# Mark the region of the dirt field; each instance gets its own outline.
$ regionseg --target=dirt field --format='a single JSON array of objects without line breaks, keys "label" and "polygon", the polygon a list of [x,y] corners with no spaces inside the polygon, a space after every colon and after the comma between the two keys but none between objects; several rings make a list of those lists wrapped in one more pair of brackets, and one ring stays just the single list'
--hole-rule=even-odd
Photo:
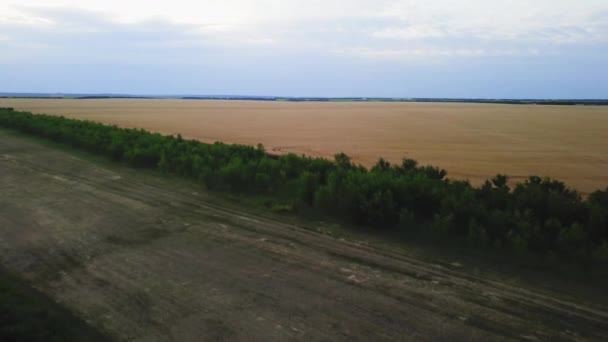
[{"label": "dirt field", "polygon": [[306,340],[471,340],[482,341],[507,339],[550,340],[602,340],[608,336],[608,305],[605,296],[597,296],[588,285],[581,284],[578,290],[564,290],[565,280],[545,279],[541,286],[526,285],[517,279],[480,270],[465,260],[442,260],[426,261],[405,250],[381,247],[352,238],[338,239],[315,231],[302,225],[281,223],[271,216],[252,213],[202,191],[193,184],[159,177],[153,174],[112,164],[46,145],[0,129],[0,261],[2,265],[28,279],[37,287],[103,330],[121,340],[150,341],[252,340],[257,341]]},{"label": "dirt field", "polygon": [[506,173],[518,181],[532,174],[555,177],[585,193],[608,187],[608,107],[556,106],[414,103],[304,103],[241,101],[151,100],[68,100],[0,99],[0,105],[41,113],[57,114],[167,133],[180,133],[184,136],[209,142],[218,141],[248,144],[263,143],[270,151],[304,153],[309,155],[331,157],[337,152],[346,152],[356,161],[369,166],[382,157],[398,163],[404,156],[445,168],[452,177],[469,179],[477,184],[499,173]]}]

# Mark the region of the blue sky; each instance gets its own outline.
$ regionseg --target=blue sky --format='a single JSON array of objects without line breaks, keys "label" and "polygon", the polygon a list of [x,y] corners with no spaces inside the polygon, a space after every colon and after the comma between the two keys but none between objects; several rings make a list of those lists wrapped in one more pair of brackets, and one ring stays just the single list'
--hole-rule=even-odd
[{"label": "blue sky", "polygon": [[124,93],[139,94],[236,94],[243,95],[530,98],[608,98],[608,0],[534,0],[489,1],[473,0],[419,0],[283,1],[274,0],[170,1],[34,1],[0,1],[0,92]]}]

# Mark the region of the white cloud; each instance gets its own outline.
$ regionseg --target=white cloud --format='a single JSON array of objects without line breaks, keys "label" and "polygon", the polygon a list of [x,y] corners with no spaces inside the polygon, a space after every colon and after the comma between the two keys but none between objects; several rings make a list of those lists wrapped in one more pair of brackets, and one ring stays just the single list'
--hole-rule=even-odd
[{"label": "white cloud", "polygon": [[[349,1],[329,0],[269,0],[249,1],[241,0],[173,1],[123,0],[90,1],[84,0],[32,0],[10,1],[0,0],[0,29],[4,35],[25,37],[29,44],[41,44],[54,46],[56,51],[75,47],[79,44],[111,44],[112,39],[139,47],[164,46],[175,48],[186,48],[194,46],[230,46],[263,51],[271,47],[281,51],[289,51],[318,56],[327,53],[343,56],[366,56],[370,58],[403,58],[407,56],[424,56],[437,58],[460,57],[518,56],[549,53],[578,44],[608,44],[608,2],[604,0],[515,0],[509,1],[461,0],[353,0]],[[69,40],[73,37],[87,37],[79,41]]]},{"label": "white cloud", "polygon": [[372,37],[383,38],[387,38],[407,40],[412,40],[430,38],[443,38],[448,36],[448,32],[444,29],[438,27],[417,25],[419,26],[412,26],[403,28],[399,27],[392,27],[384,28],[378,31],[372,33]]},{"label": "white cloud", "polygon": [[364,47],[359,48],[339,49],[331,51],[335,54],[342,55],[352,55],[364,57],[380,58],[390,60],[425,60],[430,57],[487,57],[510,56],[529,56],[538,55],[539,51],[535,49],[529,49],[525,50],[519,49],[496,49],[474,48],[431,48],[427,47],[417,48],[395,49],[372,49]]}]

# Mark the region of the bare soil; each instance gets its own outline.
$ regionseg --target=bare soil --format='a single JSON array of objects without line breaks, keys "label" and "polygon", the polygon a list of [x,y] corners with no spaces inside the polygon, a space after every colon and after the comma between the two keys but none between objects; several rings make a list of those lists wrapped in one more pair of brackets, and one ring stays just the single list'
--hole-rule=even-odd
[{"label": "bare soil", "polygon": [[0,129],[0,263],[117,340],[142,341],[194,341],[243,340],[263,341],[390,340],[605,340],[608,336],[608,307],[604,297],[596,297],[581,283],[578,291],[564,290],[561,282],[547,278],[545,286],[532,286],[516,279],[482,272],[462,260],[449,259],[431,262],[402,249],[381,247],[352,238],[336,238],[299,224],[288,223],[273,216],[260,215],[210,194],[192,184],[113,164],[61,149]]},{"label": "bare soil", "polygon": [[282,102],[121,99],[76,100],[38,99],[0,99],[0,106],[9,106],[38,113],[61,114],[73,118],[86,119],[171,134],[179,133],[186,137],[209,142],[219,141],[254,145],[261,142],[273,153],[293,152],[315,156],[331,157],[338,152],[344,152],[352,156],[355,161],[370,166],[381,156],[392,162],[400,162],[404,156],[447,169],[451,177],[471,180],[476,185],[499,173],[510,175],[515,182],[533,175],[554,177],[584,193],[606,188],[608,182],[608,107],[437,103],[304,103]]}]

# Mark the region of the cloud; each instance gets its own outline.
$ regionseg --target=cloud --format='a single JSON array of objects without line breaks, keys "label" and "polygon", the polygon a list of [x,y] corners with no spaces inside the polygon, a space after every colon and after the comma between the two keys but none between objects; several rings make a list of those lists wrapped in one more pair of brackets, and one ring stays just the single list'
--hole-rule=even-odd
[{"label": "cloud", "polygon": [[[303,88],[305,93],[322,95],[316,89],[364,88],[368,83],[373,91],[387,87],[386,94],[422,95],[403,81],[404,77],[423,85],[428,75],[442,69],[441,77],[469,68],[465,76],[451,76],[458,80],[475,74],[481,64],[486,66],[484,75],[494,72],[511,79],[515,89],[522,84],[511,75],[539,75],[538,85],[544,79],[551,85],[561,77],[600,78],[606,75],[608,55],[608,1],[601,0],[521,0],[499,1],[475,0],[257,0],[183,0],[161,1],[137,0],[4,0],[0,5],[0,74],[14,73],[13,82],[21,82],[27,90],[29,84],[38,84],[38,76],[46,73],[50,88],[65,81],[59,79],[64,74],[80,80],[79,87],[93,85],[96,78],[128,90],[130,83],[149,90],[153,86],[144,80],[162,76],[157,89],[164,89],[162,81],[171,80],[172,90],[184,82],[194,88],[199,84],[209,84],[209,91],[231,93],[239,84],[241,93],[274,93]],[[584,85],[574,82],[562,82],[563,89],[587,89]],[[259,89],[265,83],[274,82],[267,92]],[[553,69],[548,70],[546,60],[552,60]],[[482,90],[488,88],[485,83],[475,87]],[[337,92],[346,96],[349,91]]]},{"label": "cloud", "polygon": [[523,50],[521,49],[495,49],[473,48],[457,48],[453,49],[445,48],[420,48],[398,49],[372,49],[364,47],[359,48],[337,49],[331,52],[340,55],[352,55],[370,58],[377,58],[389,60],[400,60],[419,61],[434,57],[460,57],[471,58],[509,56],[533,56],[541,54],[538,50],[534,49]]},{"label": "cloud", "polygon": [[272,45],[275,40],[254,32],[241,32],[228,25],[218,24],[195,24],[174,22],[161,17],[152,17],[134,22],[126,22],[117,20],[105,13],[94,11],[74,9],[40,7],[36,8],[19,6],[17,14],[2,17],[0,21],[0,42],[6,52],[0,57],[0,61],[40,59],[43,55],[46,62],[69,63],[123,62],[132,63],[161,63],[174,62],[193,63],[200,60],[205,53],[209,56],[236,48],[245,49],[249,46],[256,47]]},{"label": "cloud", "polygon": [[427,26],[417,25],[419,26],[401,27],[387,27],[375,32],[372,32],[372,36],[378,38],[388,38],[404,40],[413,40],[431,38],[443,38],[449,36],[448,32],[444,29],[440,27]]},{"label": "cloud", "polygon": [[[153,4],[143,0],[123,1],[109,0],[102,2],[67,0],[52,1],[59,7],[47,7],[48,1],[25,0],[16,5],[0,5],[0,29],[15,42],[22,41],[45,47],[45,51],[83,51],[95,46],[113,48],[117,51],[143,49],[142,53],[154,48],[190,49],[196,47],[219,53],[221,49],[239,49],[247,53],[298,53],[302,55],[348,55],[384,58],[388,56],[425,56],[434,58],[527,55],[533,50],[539,54],[553,54],[560,49],[568,50],[573,45],[608,43],[608,4],[598,0],[580,0],[575,8],[566,0],[538,0],[533,3],[521,0],[497,3],[478,0],[462,0],[456,4],[450,0],[421,1],[411,0],[354,0],[347,2],[332,0],[262,0],[254,2],[241,0],[203,1],[178,0]],[[149,54],[141,58],[154,58]]]}]

